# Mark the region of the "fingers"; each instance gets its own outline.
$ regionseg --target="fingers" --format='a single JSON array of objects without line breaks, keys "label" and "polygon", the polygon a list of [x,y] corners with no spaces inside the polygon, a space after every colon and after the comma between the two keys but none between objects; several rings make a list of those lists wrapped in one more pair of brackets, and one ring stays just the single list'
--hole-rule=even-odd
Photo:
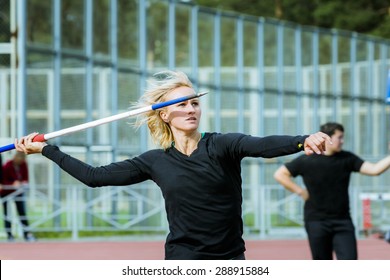
[{"label": "fingers", "polygon": [[325,152],[326,148],[326,141],[327,143],[332,144],[331,138],[326,134],[322,132],[318,132],[316,133],[311,135],[307,138],[306,139],[304,145],[304,150],[307,155],[310,155],[314,153],[318,154],[322,154]]},{"label": "fingers", "polygon": [[42,143],[37,142],[33,142],[34,137],[39,134],[35,132],[25,136],[14,140],[15,149],[26,154],[29,154],[41,152],[41,151],[43,147]]},{"label": "fingers", "polygon": [[306,154],[310,155],[311,154],[315,153],[320,154],[325,150],[323,138],[318,135],[314,134],[312,135],[310,135],[305,141],[304,149],[305,149]]}]

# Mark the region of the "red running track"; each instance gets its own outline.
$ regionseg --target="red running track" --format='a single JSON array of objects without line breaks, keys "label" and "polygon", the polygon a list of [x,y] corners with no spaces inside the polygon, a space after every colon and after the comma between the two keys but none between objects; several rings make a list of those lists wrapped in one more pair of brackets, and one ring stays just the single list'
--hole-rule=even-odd
[{"label": "red running track", "polygon": [[[9,243],[0,243],[0,259],[3,260],[160,260],[164,259],[164,241],[102,241],[79,241],[75,242],[69,241],[65,242],[43,241],[39,241],[34,243],[19,242]],[[247,248],[246,255],[247,260],[310,260],[311,258],[307,240],[247,240],[246,245]],[[358,240],[358,249],[359,259],[364,260],[390,260],[390,244],[382,239],[373,239]]]}]

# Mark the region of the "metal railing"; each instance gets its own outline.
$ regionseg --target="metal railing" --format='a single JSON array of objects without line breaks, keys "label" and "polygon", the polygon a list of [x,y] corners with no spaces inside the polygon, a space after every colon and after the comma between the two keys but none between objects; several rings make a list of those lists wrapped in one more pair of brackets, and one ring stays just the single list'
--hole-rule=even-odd
[{"label": "metal railing", "polygon": [[[29,224],[29,230],[37,234],[45,232],[58,233],[68,232],[68,238],[75,240],[80,239],[82,232],[88,232],[102,238],[106,237],[108,232],[114,236],[123,235],[124,232],[135,237],[140,237],[147,233],[158,236],[165,235],[168,231],[163,199],[160,190],[156,185],[150,183],[124,187],[109,187],[92,190],[92,198],[87,199],[87,187],[80,185],[66,185],[59,187],[60,199],[56,199],[46,186],[24,186],[1,199],[10,202],[18,198],[21,192],[25,192]],[[261,239],[274,238],[305,237],[303,225],[303,202],[301,198],[284,190],[281,186],[275,185],[265,186],[243,186],[243,209],[244,231],[245,235]],[[390,200],[385,199],[390,195],[387,193],[367,192],[371,188],[350,186],[351,213],[358,234],[363,230],[363,207],[362,198],[371,197],[371,217],[373,226],[377,228],[388,229],[390,224]],[[21,236],[22,228],[12,203],[8,203],[9,210],[7,219],[12,221],[13,233],[17,236]]]}]

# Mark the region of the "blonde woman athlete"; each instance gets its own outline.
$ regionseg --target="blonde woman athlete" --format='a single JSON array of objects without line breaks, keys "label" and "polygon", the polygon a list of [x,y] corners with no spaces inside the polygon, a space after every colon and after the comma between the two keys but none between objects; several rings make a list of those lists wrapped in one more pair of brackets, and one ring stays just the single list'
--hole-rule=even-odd
[{"label": "blonde woman athlete", "polygon": [[[308,154],[324,152],[325,141],[330,141],[329,136],[320,132],[307,136],[279,136],[255,137],[239,133],[228,133],[224,134],[213,132],[201,133],[198,129],[201,117],[200,99],[196,98],[147,113],[137,120],[137,125],[147,124],[152,137],[162,148],[153,149],[133,158],[99,167],[93,167],[62,152],[58,147],[44,143],[31,141],[37,133],[15,140],[15,148],[28,154],[39,153],[58,164],[62,169],[86,185],[93,188],[105,186],[126,186],[149,180],[154,181],[160,188],[165,201],[169,230],[165,246],[165,259],[245,259],[245,244],[243,238],[241,160],[246,157],[258,157],[271,158],[304,151]],[[138,103],[138,107],[145,106],[174,99],[195,93],[192,83],[184,73],[173,71],[159,72],[150,82],[150,86]]]}]

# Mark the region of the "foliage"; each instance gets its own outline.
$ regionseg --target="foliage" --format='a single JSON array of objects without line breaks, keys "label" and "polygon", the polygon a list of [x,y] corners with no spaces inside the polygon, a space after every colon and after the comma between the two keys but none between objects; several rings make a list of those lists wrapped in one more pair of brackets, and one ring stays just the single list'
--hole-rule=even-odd
[{"label": "foliage", "polygon": [[9,10],[9,4],[11,4],[7,1],[0,0],[0,43],[4,42],[8,42],[10,39],[10,34],[9,25],[10,19]]},{"label": "foliage", "polygon": [[315,0],[311,1],[301,0],[280,0],[268,1],[248,0],[244,1],[230,0],[195,0],[194,3],[203,6],[242,13],[250,15],[280,19],[304,25],[318,26],[324,28],[334,28],[379,36],[385,38],[390,38],[390,2],[387,0],[356,0],[352,1],[338,0]]}]

